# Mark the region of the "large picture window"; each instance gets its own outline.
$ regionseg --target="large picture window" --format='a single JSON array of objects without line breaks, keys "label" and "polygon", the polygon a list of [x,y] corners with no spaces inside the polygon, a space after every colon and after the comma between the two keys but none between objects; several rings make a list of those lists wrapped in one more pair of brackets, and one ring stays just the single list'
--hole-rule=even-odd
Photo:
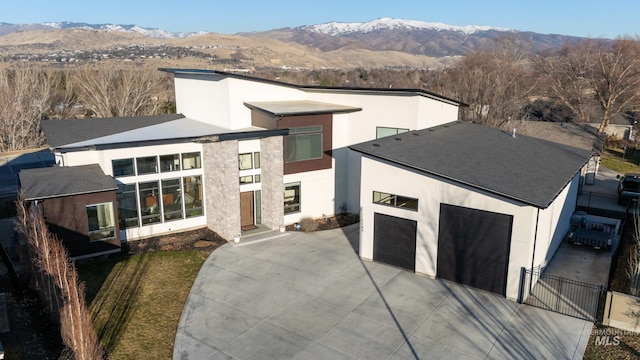
[{"label": "large picture window", "polygon": [[323,155],[322,138],[322,132],[323,128],[321,124],[318,126],[313,126],[294,128],[290,128],[289,135],[284,138],[285,156],[285,162],[292,162],[308,160],[321,159]]},{"label": "large picture window", "polygon": [[402,128],[382,127],[377,127],[376,130],[376,139],[399,134],[410,131],[409,130],[409,129]]},{"label": "large picture window", "polygon": [[136,184],[119,184],[117,193],[116,194],[118,205],[118,212],[120,229],[123,229],[140,226],[139,225],[137,199]]},{"label": "large picture window", "polygon": [[110,203],[103,203],[90,205],[86,206],[86,210],[88,222],[88,233],[90,241],[99,241],[115,238],[115,224],[113,208],[113,204],[109,202]]},{"label": "large picture window", "polygon": [[183,219],[181,193],[181,183],[179,178],[177,179],[161,180],[162,192],[162,199],[164,219],[166,221],[181,219]]},{"label": "large picture window", "polygon": [[418,211],[418,199],[404,196],[386,193],[375,191],[373,191],[373,203],[406,209]]},{"label": "large picture window", "polygon": [[198,176],[183,177],[184,187],[184,198],[186,217],[189,218],[189,217],[202,216],[203,214],[203,198],[202,179],[200,175],[196,175]]},{"label": "large picture window", "polygon": [[139,190],[141,213],[141,219],[143,225],[151,224],[161,222],[160,207],[160,202],[158,201],[159,195],[158,181],[154,181],[150,182],[139,183]]},{"label": "large picture window", "polygon": [[300,188],[301,190],[300,181],[295,183],[285,184],[284,197],[284,214],[299,213],[301,210],[301,201],[301,196]]}]

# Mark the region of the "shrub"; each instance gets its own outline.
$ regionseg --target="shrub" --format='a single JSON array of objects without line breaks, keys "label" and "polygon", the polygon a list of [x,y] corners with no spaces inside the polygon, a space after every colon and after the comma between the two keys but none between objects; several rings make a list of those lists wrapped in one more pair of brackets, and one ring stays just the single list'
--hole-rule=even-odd
[{"label": "shrub", "polygon": [[318,226],[318,225],[317,221],[316,221],[310,217],[302,217],[300,221],[300,229],[305,232],[312,232],[317,230]]}]

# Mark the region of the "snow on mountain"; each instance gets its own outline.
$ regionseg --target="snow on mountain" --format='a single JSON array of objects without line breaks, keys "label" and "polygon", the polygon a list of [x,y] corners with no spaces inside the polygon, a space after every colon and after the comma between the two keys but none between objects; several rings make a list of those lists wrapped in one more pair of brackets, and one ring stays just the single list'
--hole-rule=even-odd
[{"label": "snow on mountain", "polygon": [[509,29],[486,26],[476,26],[472,25],[466,26],[454,26],[441,23],[431,23],[420,21],[389,18],[381,18],[367,22],[355,22],[351,23],[331,22],[322,24],[302,26],[301,29],[317,32],[332,36],[337,36],[352,33],[366,33],[384,29],[392,30],[399,29],[403,29],[408,30],[417,29],[441,31],[450,31],[461,32],[469,35],[481,31],[497,30],[500,31],[516,31]]},{"label": "snow on mountain", "polygon": [[[156,28],[146,28],[135,25],[105,24],[93,24],[70,22],[46,22],[40,24],[43,28],[53,30],[70,29],[96,30],[130,32],[142,34],[149,37],[158,38],[184,38],[197,35],[205,34],[207,32],[181,32],[175,33]],[[20,28],[26,27],[26,24],[17,25],[5,23],[0,23],[0,27],[8,27],[10,26]],[[27,24],[31,26],[36,24]]]}]

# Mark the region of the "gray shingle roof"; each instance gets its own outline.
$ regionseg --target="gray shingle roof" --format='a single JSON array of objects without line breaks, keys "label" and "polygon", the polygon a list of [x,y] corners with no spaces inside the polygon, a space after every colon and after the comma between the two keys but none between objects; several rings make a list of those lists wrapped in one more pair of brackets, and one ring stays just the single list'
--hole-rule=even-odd
[{"label": "gray shingle roof", "polygon": [[410,132],[353,145],[351,149],[373,157],[385,160],[509,198],[540,208],[547,208],[588,160],[591,155],[591,151],[517,134],[515,138],[511,134],[500,130],[464,122],[454,122],[431,128]]},{"label": "gray shingle roof", "polygon": [[125,117],[102,118],[51,120],[41,121],[41,125],[46,136],[48,145],[54,148],[60,146],[97,138],[120,133],[183,118],[183,114],[169,114],[165,115]]},{"label": "gray shingle roof", "polygon": [[63,167],[56,166],[44,168],[30,169],[26,169],[19,172],[19,176],[20,184],[26,200],[35,200],[55,197],[93,193],[112,190],[116,190],[117,186],[113,178],[104,174],[99,165],[83,165],[85,166]]}]

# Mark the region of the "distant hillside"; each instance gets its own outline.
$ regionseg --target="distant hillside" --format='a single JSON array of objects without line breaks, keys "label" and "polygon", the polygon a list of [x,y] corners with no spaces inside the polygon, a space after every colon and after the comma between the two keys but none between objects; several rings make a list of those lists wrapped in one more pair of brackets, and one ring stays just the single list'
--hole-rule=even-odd
[{"label": "distant hillside", "polygon": [[545,49],[556,49],[567,43],[574,43],[584,38],[552,34],[548,35],[486,26],[469,26],[459,27],[438,23],[431,23],[385,18],[363,23],[343,23],[333,22],[324,24],[303,26],[295,28],[286,28],[262,32],[241,33],[242,36],[272,38],[287,42],[292,42],[326,51],[334,51],[346,48],[359,48],[377,51],[397,51],[434,57],[457,56],[463,55],[470,51],[485,49],[501,37],[508,36],[518,36],[527,42],[533,52]]},{"label": "distant hillside", "polygon": [[581,38],[558,35],[549,35],[485,26],[452,26],[439,23],[384,18],[360,23],[330,23],[231,35],[202,32],[174,33],[159,29],[144,28],[136,25],[96,24],[65,22],[34,24],[16,24],[0,23],[0,57],[10,60],[55,63],[81,62],[107,59],[148,62],[162,66],[194,66],[221,69],[235,68],[242,69],[270,68],[293,69],[344,68],[366,67],[371,68],[397,67],[428,68],[442,66],[455,57],[463,55],[470,51],[486,49],[502,36],[517,36],[526,41],[531,50],[557,49],[564,44],[578,42]]}]

